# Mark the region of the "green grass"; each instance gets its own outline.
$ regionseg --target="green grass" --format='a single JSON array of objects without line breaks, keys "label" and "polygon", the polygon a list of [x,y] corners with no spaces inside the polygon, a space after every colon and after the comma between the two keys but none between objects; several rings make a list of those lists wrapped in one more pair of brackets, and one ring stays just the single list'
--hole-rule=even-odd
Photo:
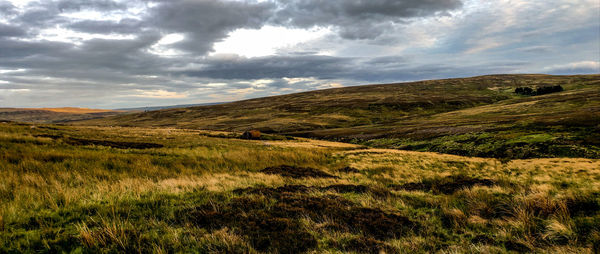
[{"label": "green grass", "polygon": [[508,99],[496,103],[422,117],[397,121],[389,126],[380,125],[370,126],[360,126],[343,129],[317,130],[303,133],[306,136],[333,139],[379,147],[448,153],[462,155],[490,157],[508,159],[557,157],[577,157],[600,158],[600,110],[600,87],[591,84],[589,87],[541,96]]},{"label": "green grass", "polygon": [[[554,158],[505,161],[441,154],[369,148],[361,146],[314,140],[244,140],[232,138],[237,134],[181,129],[61,126],[2,123],[0,127],[0,253],[111,252],[288,253],[307,252],[318,253],[363,252],[411,253],[450,252],[461,253],[484,252],[488,253],[531,252],[592,253],[600,248],[600,162],[595,159]],[[327,178],[295,178],[278,175],[276,171],[260,172],[265,168],[281,165],[307,167],[335,176]],[[561,138],[554,134],[534,133],[512,136],[508,132],[506,137],[518,142],[543,143]],[[466,135],[454,141],[470,140]]]},{"label": "green grass", "polygon": [[482,131],[466,134],[459,134],[422,139],[400,138],[379,138],[367,140],[350,140],[354,143],[375,147],[420,151],[429,151],[467,156],[473,156],[506,159],[545,158],[560,157],[587,158],[600,158],[600,147],[598,143],[598,135],[585,129],[567,131],[545,132],[528,130],[524,129],[520,130],[515,128],[507,131]]},{"label": "green grass", "polygon": [[529,143],[537,143],[550,142],[556,139],[554,136],[546,133],[543,133],[539,134],[535,134],[520,136],[512,139],[506,142],[508,144]]}]

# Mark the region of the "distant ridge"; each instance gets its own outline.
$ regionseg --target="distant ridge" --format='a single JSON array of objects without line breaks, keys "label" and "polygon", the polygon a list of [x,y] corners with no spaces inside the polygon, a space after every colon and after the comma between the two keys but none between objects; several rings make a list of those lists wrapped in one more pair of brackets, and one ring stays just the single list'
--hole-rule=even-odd
[{"label": "distant ridge", "polygon": [[200,106],[208,106],[222,104],[228,102],[214,102],[216,103],[211,103],[191,104],[174,105],[164,106],[154,106],[144,107],[124,108],[116,109],[114,110],[131,111],[153,111],[165,109],[178,108],[184,108]]},{"label": "distant ridge", "polygon": [[102,109],[81,108],[77,107],[61,107],[57,108],[25,108],[28,110],[43,110],[55,112],[67,113],[82,114],[96,113],[111,112],[118,111],[120,110]]},{"label": "distant ridge", "polygon": [[87,120],[112,116],[127,113],[127,111],[104,109],[96,109],[72,107],[62,107],[58,108],[0,108],[0,120],[9,121],[39,123],[63,123],[73,121]]}]

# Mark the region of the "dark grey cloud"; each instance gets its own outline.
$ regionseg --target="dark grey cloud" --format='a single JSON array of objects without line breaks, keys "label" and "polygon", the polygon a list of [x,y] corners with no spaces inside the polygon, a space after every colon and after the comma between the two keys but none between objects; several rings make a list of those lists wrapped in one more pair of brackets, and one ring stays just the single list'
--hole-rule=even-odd
[{"label": "dark grey cloud", "polygon": [[[143,50],[153,44],[161,38],[159,34],[148,34],[132,40],[94,39],[86,41],[83,45],[75,46],[67,43],[55,42],[21,42],[6,40],[0,40],[0,57],[5,60],[0,66],[31,69],[31,72],[56,77],[72,77],[83,78],[87,76],[91,77],[101,73],[109,79],[113,78],[115,72],[124,73],[131,75],[154,72],[168,62],[161,61],[159,57],[147,53]],[[96,81],[101,77],[95,77]]]},{"label": "dark grey cloud", "polygon": [[15,19],[10,21],[20,24],[30,27],[28,28],[37,28],[50,27],[62,23],[68,22],[68,19],[57,16],[61,13],[55,6],[47,4],[39,4],[37,5],[32,5],[26,9],[26,11]]},{"label": "dark grey cloud", "polygon": [[3,15],[7,16],[8,15],[13,15],[17,13],[16,7],[11,3],[6,1],[0,1],[0,14]]},{"label": "dark grey cloud", "polygon": [[176,0],[171,1],[161,1],[159,5],[150,10],[150,18],[151,25],[166,33],[182,33],[186,34],[186,38],[177,44],[178,47],[187,51],[202,54],[211,51],[214,43],[225,38],[229,32],[239,28],[260,28],[271,15],[274,5],[268,2],[261,3],[229,1],[216,1],[202,0],[198,1]]},{"label": "dark grey cloud", "polygon": [[[37,59],[32,59],[32,57],[46,55],[54,55],[64,53],[66,53],[66,50],[73,47],[72,45],[67,43],[42,41],[40,42],[20,41],[6,38],[0,38],[0,60],[0,67],[6,66],[15,67],[23,67],[20,65],[26,65],[30,62],[33,62]],[[52,66],[43,66],[40,67],[52,68]]]},{"label": "dark grey cloud", "polygon": [[70,60],[71,65],[74,69],[77,66],[86,66],[90,68],[99,68],[122,72],[127,72],[134,74],[142,70],[156,68],[155,62],[159,60],[158,57],[148,54],[143,50],[158,41],[161,37],[157,34],[147,34],[139,36],[133,40],[125,39],[121,40],[107,39],[93,39],[78,47],[70,52],[71,56],[64,57],[63,59]]},{"label": "dark grey cloud", "polygon": [[126,4],[110,0],[61,0],[59,1],[53,1],[53,5],[61,12],[68,11],[95,10],[100,11],[107,11],[120,9],[121,10],[128,8]]},{"label": "dark grey cloud", "polygon": [[189,76],[222,79],[251,79],[274,78],[282,78],[286,77],[290,78],[301,77],[317,77],[323,79],[330,79],[340,75],[347,70],[353,60],[346,58],[323,56],[311,56],[278,56],[247,58],[244,57],[210,58],[203,63],[203,68],[196,70],[186,70],[179,73]]},{"label": "dark grey cloud", "polygon": [[80,21],[69,24],[67,27],[75,31],[83,32],[87,33],[108,34],[114,33],[119,34],[136,34],[140,32],[143,27],[144,23],[140,20],[136,19],[126,18],[116,22],[114,21],[109,21],[87,20]]},{"label": "dark grey cloud", "polygon": [[384,33],[391,23],[401,23],[408,22],[408,18],[423,17],[446,12],[456,9],[462,6],[462,0],[371,0],[367,1],[363,0],[279,0],[278,2],[280,9],[273,18],[272,22],[279,24],[304,28],[316,26],[334,26],[339,29],[339,33],[343,38],[352,39],[373,39]]},{"label": "dark grey cloud", "polygon": [[7,25],[0,23],[0,37],[12,37],[21,36],[25,35],[26,31],[23,29],[19,27],[15,26]]}]

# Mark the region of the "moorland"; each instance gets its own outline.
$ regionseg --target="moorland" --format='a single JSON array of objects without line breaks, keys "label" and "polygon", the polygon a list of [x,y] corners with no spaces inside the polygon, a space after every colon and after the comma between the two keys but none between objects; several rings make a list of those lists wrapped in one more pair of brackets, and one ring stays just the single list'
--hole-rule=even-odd
[{"label": "moorland", "polygon": [[[255,128],[261,132],[347,142],[375,147],[420,151],[429,151],[459,155],[511,159],[563,157],[599,158],[600,154],[600,75],[553,76],[549,75],[491,75],[478,77],[350,87],[314,91],[207,106],[153,111],[135,114],[130,114],[79,122],[84,125],[154,127],[168,127],[228,131],[243,131]],[[559,86],[565,91],[532,96],[514,92],[519,88],[534,88]]]},{"label": "moorland", "polygon": [[[600,251],[600,169],[599,150],[600,76],[494,75],[480,77],[332,89],[207,106],[143,112],[58,124],[5,121],[0,124],[0,252],[77,252],[81,253],[114,252],[164,253],[181,252],[218,253],[432,253],[509,253],[513,252],[568,253],[594,253]],[[561,86],[561,91],[538,95],[515,93],[516,88]],[[258,129],[264,134],[255,139],[242,139],[242,131]]]}]

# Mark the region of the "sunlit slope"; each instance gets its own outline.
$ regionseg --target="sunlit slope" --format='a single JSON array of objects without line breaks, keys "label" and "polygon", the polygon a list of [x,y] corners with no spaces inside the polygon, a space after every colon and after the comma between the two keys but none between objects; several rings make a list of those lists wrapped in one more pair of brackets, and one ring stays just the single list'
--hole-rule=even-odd
[{"label": "sunlit slope", "polygon": [[392,123],[338,129],[322,130],[316,130],[308,132],[301,132],[323,137],[373,138],[384,137],[404,137],[423,138],[454,134],[461,134],[480,131],[499,130],[507,128],[551,129],[558,126],[563,127],[583,127],[596,128],[600,122],[600,85],[590,86],[590,87],[546,95],[514,98],[501,101],[491,104],[419,117],[400,120]]},{"label": "sunlit slope", "polygon": [[434,114],[489,104],[517,97],[513,92],[515,87],[556,84],[561,84],[568,90],[584,88],[592,85],[597,86],[600,82],[600,75],[574,76],[519,75],[496,75],[470,78],[440,80],[405,83],[361,86],[322,90],[279,96],[261,98],[217,105],[155,111],[127,115],[85,122],[84,124],[136,126],[162,126],[203,129],[232,130],[260,129],[267,132],[284,132],[357,126],[373,124],[386,124],[409,118],[427,116]]},{"label": "sunlit slope", "polygon": [[600,154],[600,86],[593,86],[547,95],[511,99],[488,105],[480,106],[413,119],[402,120],[392,124],[354,127],[293,133],[297,135],[349,141],[380,147],[449,153],[464,155],[506,158],[559,157],[583,157],[598,158]]},{"label": "sunlit slope", "polygon": [[[435,151],[455,154],[515,158],[567,156],[574,157],[597,157],[598,138],[597,133],[600,108],[600,75],[557,76],[541,75],[493,75],[469,78],[438,80],[407,83],[361,86],[323,90],[249,100],[211,106],[155,111],[80,122],[85,125],[133,126],[144,127],[167,127],[235,131],[257,129],[266,132],[327,139],[414,150]],[[520,151],[499,154],[496,150],[507,150],[506,144],[520,144],[513,139],[523,135],[534,135],[554,132],[557,136],[546,136],[543,142],[558,142],[566,147],[545,149],[533,153]],[[566,91],[536,96],[526,96],[513,93],[516,87],[554,86],[561,85]],[[500,143],[484,148],[478,147],[491,141],[486,135],[498,136]],[[455,140],[433,140],[445,136],[457,136]],[[456,135],[475,135],[477,140],[472,142],[473,137]],[[459,143],[467,139],[468,147]],[[566,150],[577,150],[573,154]]]}]

